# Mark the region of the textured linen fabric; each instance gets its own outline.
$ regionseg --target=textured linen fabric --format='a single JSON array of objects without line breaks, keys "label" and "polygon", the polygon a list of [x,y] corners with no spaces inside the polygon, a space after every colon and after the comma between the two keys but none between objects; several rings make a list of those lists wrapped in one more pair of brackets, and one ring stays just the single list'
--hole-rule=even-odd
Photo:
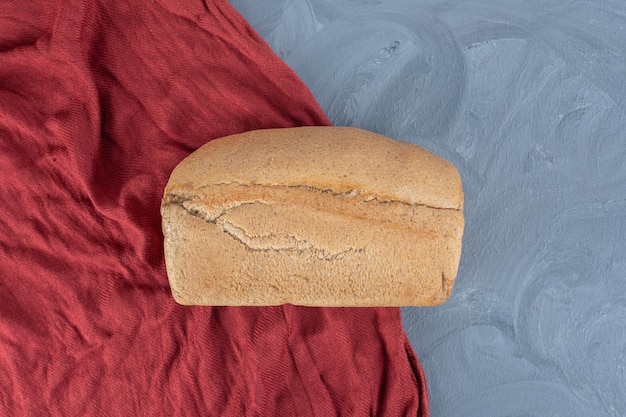
[{"label": "textured linen fabric", "polygon": [[173,302],[165,273],[159,205],[169,173],[182,158],[213,138],[258,128],[329,124],[307,89],[226,1],[0,1],[0,416],[428,416],[426,384],[420,365],[402,329],[399,308],[219,307],[183,307]]}]

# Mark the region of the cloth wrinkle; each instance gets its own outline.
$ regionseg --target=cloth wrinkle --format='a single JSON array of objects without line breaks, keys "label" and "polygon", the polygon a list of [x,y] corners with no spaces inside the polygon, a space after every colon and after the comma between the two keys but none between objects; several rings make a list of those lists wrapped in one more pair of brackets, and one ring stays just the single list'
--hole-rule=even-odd
[{"label": "cloth wrinkle", "polygon": [[326,126],[330,123],[305,85],[225,0],[140,2],[136,1],[33,0],[3,4],[0,19],[0,170],[0,276],[0,415],[19,417],[36,415],[125,416],[295,416],[367,415],[385,392],[388,411],[378,410],[380,416],[395,416],[392,410],[414,410],[411,404],[420,404],[418,417],[426,417],[423,394],[416,387],[417,358],[405,346],[399,316],[378,308],[313,308],[288,305],[263,307],[205,307],[176,305],[169,288],[164,260],[160,208],[164,187],[173,168],[187,155],[212,139],[253,129],[302,126]]}]

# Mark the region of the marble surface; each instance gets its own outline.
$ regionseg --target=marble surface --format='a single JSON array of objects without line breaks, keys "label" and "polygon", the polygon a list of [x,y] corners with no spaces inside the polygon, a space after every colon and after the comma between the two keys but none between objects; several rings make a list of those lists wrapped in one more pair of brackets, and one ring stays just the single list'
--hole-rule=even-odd
[{"label": "marble surface", "polygon": [[429,378],[432,417],[565,416],[626,416],[626,3],[622,0],[571,1],[539,0],[524,1],[278,0],[259,2],[231,1],[275,50],[304,80],[334,124],[358,126],[425,147],[456,164],[463,178],[466,197],[466,226],[462,260],[453,296],[443,307],[403,309],[404,326]]}]

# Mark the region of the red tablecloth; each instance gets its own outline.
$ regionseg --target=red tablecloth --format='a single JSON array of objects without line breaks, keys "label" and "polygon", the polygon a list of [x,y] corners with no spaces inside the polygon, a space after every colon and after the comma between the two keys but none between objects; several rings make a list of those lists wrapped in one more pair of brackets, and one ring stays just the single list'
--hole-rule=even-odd
[{"label": "red tablecloth", "polygon": [[62,1],[23,0],[0,2],[0,415],[5,416],[424,416],[428,415],[424,375],[401,326],[399,308],[307,308],[299,307],[237,308],[181,307],[172,301],[164,268],[159,203],[169,172],[183,157],[213,138],[252,129],[329,123],[304,85],[226,1],[157,0],[133,1]]}]

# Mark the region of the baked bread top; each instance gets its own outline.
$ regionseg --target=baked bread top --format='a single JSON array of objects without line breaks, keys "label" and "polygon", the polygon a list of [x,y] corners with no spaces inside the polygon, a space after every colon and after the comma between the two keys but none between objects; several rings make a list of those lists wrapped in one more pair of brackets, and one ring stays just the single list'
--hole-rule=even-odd
[{"label": "baked bread top", "polygon": [[275,186],[303,186],[339,194],[357,193],[364,198],[370,197],[381,202],[392,201],[435,208],[462,210],[464,200],[460,175],[451,163],[417,146],[395,140],[367,131],[350,127],[301,127],[293,128],[256,130],[217,139],[207,143],[180,163],[173,172],[165,191],[165,195],[173,194],[181,196],[189,192],[197,192],[206,187],[229,184]]}]

